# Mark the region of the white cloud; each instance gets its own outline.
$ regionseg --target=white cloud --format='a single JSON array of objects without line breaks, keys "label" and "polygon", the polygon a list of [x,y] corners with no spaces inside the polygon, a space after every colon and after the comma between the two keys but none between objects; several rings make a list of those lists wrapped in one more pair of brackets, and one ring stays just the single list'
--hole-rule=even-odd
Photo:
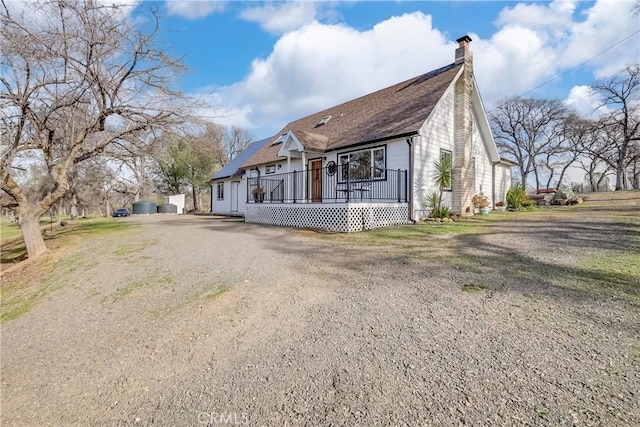
[{"label": "white cloud", "polygon": [[597,95],[592,92],[590,86],[580,85],[572,87],[567,98],[564,102],[567,107],[571,108],[578,113],[582,117],[594,119],[606,113],[606,109]]},{"label": "white cloud", "polygon": [[[519,4],[501,10],[496,23],[503,26],[487,40],[478,40],[472,45],[476,54],[476,75],[486,100],[523,94],[588,60],[583,69],[592,71],[594,79],[614,74],[626,64],[636,62],[640,54],[640,36],[637,35],[602,55],[590,60],[601,52],[640,28],[640,22],[629,13],[631,2],[611,0],[599,0],[580,14],[576,14],[576,3],[559,0],[548,4]],[[535,91],[527,96],[537,96]]]},{"label": "white cloud", "polygon": [[243,81],[229,87],[213,90],[216,100],[232,109],[241,110],[240,119],[248,121],[254,129],[268,133],[276,131],[288,121],[373,91],[453,62],[455,47],[441,32],[433,28],[430,16],[418,12],[397,17],[393,17],[378,24],[369,30],[359,31],[344,25],[327,25],[314,22],[304,27],[286,34],[280,38],[267,58],[254,60],[248,77]]},{"label": "white cloud", "polygon": [[185,18],[193,20],[205,17],[210,14],[224,10],[226,2],[218,0],[166,0],[166,5],[168,14],[181,16]]},{"label": "white cloud", "polygon": [[533,28],[553,30],[562,30],[571,24],[573,15],[576,5],[576,0],[557,0],[547,4],[529,4],[519,3],[512,7],[506,7],[500,13],[495,23],[500,26],[512,26],[516,25],[528,28]]},{"label": "white cloud", "polygon": [[279,34],[298,29],[307,24],[314,22],[317,14],[324,5],[320,2],[316,2],[307,1],[303,2],[267,3],[261,6],[248,8],[241,13],[241,17],[245,20],[258,23],[267,31],[275,34]]},{"label": "white cloud", "polygon": [[473,35],[474,41],[471,45],[474,56],[474,69],[484,100],[489,104],[500,98],[519,95],[531,89],[544,80],[548,79],[557,72],[556,55],[553,48],[545,44],[545,38],[532,29],[518,26],[508,26],[497,32],[487,41]]},{"label": "white cloud", "polygon": [[[453,62],[456,44],[442,31],[433,26],[431,16],[418,12],[392,17],[367,30],[358,30],[343,24],[324,24],[314,20],[316,16],[300,14],[292,22],[311,21],[301,27],[272,23],[270,14],[265,12],[261,23],[272,30],[288,31],[277,41],[268,57],[255,59],[245,79],[231,86],[202,91],[214,93],[213,100],[237,115],[238,120],[260,136],[275,132],[289,121],[387,86]],[[547,4],[517,5],[504,9],[495,21],[502,26],[490,37],[483,39],[473,33],[471,47],[474,54],[475,72],[483,98],[489,109],[503,97],[521,95],[587,59],[631,32],[639,25],[616,1],[600,0],[578,15],[575,3],[559,1]],[[620,50],[614,50],[587,65],[585,69],[593,71],[594,78],[620,68],[621,63],[637,62],[638,49],[628,43]],[[572,90],[567,102],[584,111],[589,110],[588,100],[582,88]],[[232,122],[235,116],[225,116],[225,121]],[[595,42],[599,37],[607,40],[603,43]],[[286,4],[273,8],[281,11]],[[536,96],[540,92],[532,92],[529,96]]]},{"label": "white cloud", "polygon": [[[585,12],[586,19],[573,23],[570,29],[570,40],[559,55],[561,62],[563,66],[576,66],[613,45],[625,37],[640,29],[640,20],[631,14],[632,1],[600,0]],[[590,61],[590,66],[594,67],[595,76],[599,78],[609,76],[620,70],[625,64],[637,62],[640,55],[640,35],[636,34],[625,42],[608,51],[604,54]]]}]

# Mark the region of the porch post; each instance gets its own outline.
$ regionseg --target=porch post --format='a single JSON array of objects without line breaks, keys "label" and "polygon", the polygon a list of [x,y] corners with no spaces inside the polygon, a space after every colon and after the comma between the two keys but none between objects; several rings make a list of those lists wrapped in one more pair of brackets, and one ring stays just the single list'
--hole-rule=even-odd
[{"label": "porch post", "polygon": [[308,170],[306,162],[306,153],[303,151],[301,156],[303,169],[303,176],[302,197],[303,201],[307,202],[307,187],[308,183],[307,176],[307,170]]},{"label": "porch post", "polygon": [[406,169],[404,172],[404,186],[405,190],[404,194],[405,198],[405,202],[408,202],[409,200],[408,180],[408,172]]},{"label": "porch post", "polygon": [[[290,151],[287,151],[287,173],[291,173],[291,155]],[[294,203],[295,201],[295,196],[294,194],[292,198],[291,191],[291,189],[289,185],[287,185],[287,194],[286,196],[288,200],[294,198]],[[295,181],[295,177],[294,175],[294,179]]]},{"label": "porch post", "polygon": [[350,201],[351,188],[350,179],[350,166],[349,162],[346,163],[347,171],[347,184],[346,189],[347,199],[347,203],[351,202]]},{"label": "porch post", "polygon": [[297,191],[297,171],[294,170],[293,173],[293,186],[292,184],[293,190],[293,203],[296,203]]}]

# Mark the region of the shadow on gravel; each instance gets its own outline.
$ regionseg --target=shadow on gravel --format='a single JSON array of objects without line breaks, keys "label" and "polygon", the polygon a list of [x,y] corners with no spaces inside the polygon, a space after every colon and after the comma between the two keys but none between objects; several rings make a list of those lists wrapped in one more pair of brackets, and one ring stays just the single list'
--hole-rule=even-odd
[{"label": "shadow on gravel", "polygon": [[225,232],[229,233],[244,232],[253,232],[257,229],[266,227],[259,225],[245,223],[244,218],[240,217],[224,217],[202,216],[186,216],[183,218],[173,218],[156,221],[152,224],[157,225],[171,227],[201,227],[214,232]]},{"label": "shadow on gravel", "polygon": [[[621,270],[592,268],[581,264],[566,266],[555,262],[557,257],[562,257],[564,248],[578,249],[585,254],[625,254],[640,257],[640,227],[632,224],[590,219],[581,223],[579,218],[551,220],[546,219],[507,221],[490,224],[484,230],[443,239],[404,231],[402,241],[389,240],[383,244],[358,244],[355,239],[314,238],[312,234],[304,236],[289,228],[245,223],[243,218],[231,217],[190,217],[161,220],[155,224],[177,227],[201,227],[213,233],[248,233],[260,240],[270,248],[288,256],[305,260],[313,260],[316,265],[325,264],[352,272],[369,272],[374,270],[383,275],[416,274],[422,278],[441,274],[446,277],[454,269],[461,275],[460,280],[480,284],[489,291],[515,291],[525,295],[536,294],[569,299],[596,299],[604,296],[620,298],[640,307],[640,278]],[[522,236],[537,242],[530,255],[517,239],[509,245],[502,243],[501,236]],[[534,251],[547,251],[544,257]]]},{"label": "shadow on gravel", "polygon": [[[457,287],[477,286],[488,295],[497,292],[516,292],[527,297],[546,297],[568,302],[598,302],[620,300],[640,308],[640,277],[636,276],[640,263],[640,226],[603,221],[576,221],[544,222],[534,221],[503,222],[489,225],[486,230],[439,239],[435,237],[413,237],[388,243],[357,246],[348,240],[320,239],[292,243],[287,239],[274,239],[268,243],[271,248],[289,256],[296,256],[329,264],[346,271],[358,273],[374,273],[381,283],[393,283],[395,278],[410,277],[418,281],[434,278]],[[563,262],[562,257],[570,248],[576,260],[573,265]],[[584,259],[593,259],[601,264],[589,265]],[[524,241],[536,242],[529,249]],[[512,237],[506,244],[503,235]],[[620,266],[615,265],[617,259],[622,259]],[[625,262],[634,264],[626,269]]]},{"label": "shadow on gravel", "polygon": [[[504,290],[513,290],[525,294],[541,293],[549,296],[573,299],[597,299],[604,296],[620,298],[640,307],[640,278],[636,275],[624,272],[622,268],[617,270],[613,268],[602,270],[581,265],[568,266],[542,261],[533,257],[514,252],[511,248],[495,244],[487,244],[481,235],[460,236],[461,250],[457,257],[463,268],[478,275],[478,280],[497,291]],[[638,243],[627,242],[615,244],[607,241],[606,247],[612,247],[630,249],[636,254],[640,254]],[[590,248],[595,241],[588,239],[571,242],[583,248]],[[488,280],[497,274],[502,279],[497,282]],[[463,249],[468,247],[481,248],[481,250],[471,251]],[[563,257],[560,251],[557,256]]]},{"label": "shadow on gravel", "polygon": [[[517,229],[518,234],[531,235],[544,239],[551,244],[558,246],[577,247],[587,250],[591,249],[602,250],[618,250],[631,251],[640,255],[640,226],[617,222],[591,221],[582,223],[559,221],[555,222],[533,222],[525,224],[519,223],[514,225]],[[493,228],[492,232],[500,232],[504,228],[508,230],[510,223],[502,223]]]}]

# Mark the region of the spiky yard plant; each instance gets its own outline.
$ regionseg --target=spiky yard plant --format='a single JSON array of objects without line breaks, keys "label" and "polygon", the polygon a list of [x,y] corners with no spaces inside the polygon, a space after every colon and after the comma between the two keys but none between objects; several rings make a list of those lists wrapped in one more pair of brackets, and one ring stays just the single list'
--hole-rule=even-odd
[{"label": "spiky yard plant", "polygon": [[439,193],[433,193],[427,196],[427,204],[433,207],[432,216],[436,217],[443,218],[443,215],[449,216],[451,210],[447,209],[443,209],[442,202],[444,189],[451,188],[453,177],[453,169],[450,157],[444,157],[439,161],[434,162],[433,183],[438,187]]}]

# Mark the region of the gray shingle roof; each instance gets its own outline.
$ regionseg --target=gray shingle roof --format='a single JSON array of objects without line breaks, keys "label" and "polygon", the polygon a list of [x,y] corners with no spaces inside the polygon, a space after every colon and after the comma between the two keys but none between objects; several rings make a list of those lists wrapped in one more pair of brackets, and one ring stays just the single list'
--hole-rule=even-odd
[{"label": "gray shingle roof", "polygon": [[251,143],[224,167],[213,176],[212,180],[216,180],[230,177],[236,175],[240,170],[245,162],[258,152],[261,147],[274,138],[270,137],[259,141]]},{"label": "gray shingle roof", "polygon": [[[271,143],[282,134],[292,131],[307,150],[323,152],[417,133],[420,128],[457,74],[462,65],[451,64],[441,68],[375,92],[316,113],[289,123],[254,155],[244,163],[242,167],[247,167],[282,160],[277,155],[281,145]],[[332,116],[326,124],[318,124],[324,117]]]}]

